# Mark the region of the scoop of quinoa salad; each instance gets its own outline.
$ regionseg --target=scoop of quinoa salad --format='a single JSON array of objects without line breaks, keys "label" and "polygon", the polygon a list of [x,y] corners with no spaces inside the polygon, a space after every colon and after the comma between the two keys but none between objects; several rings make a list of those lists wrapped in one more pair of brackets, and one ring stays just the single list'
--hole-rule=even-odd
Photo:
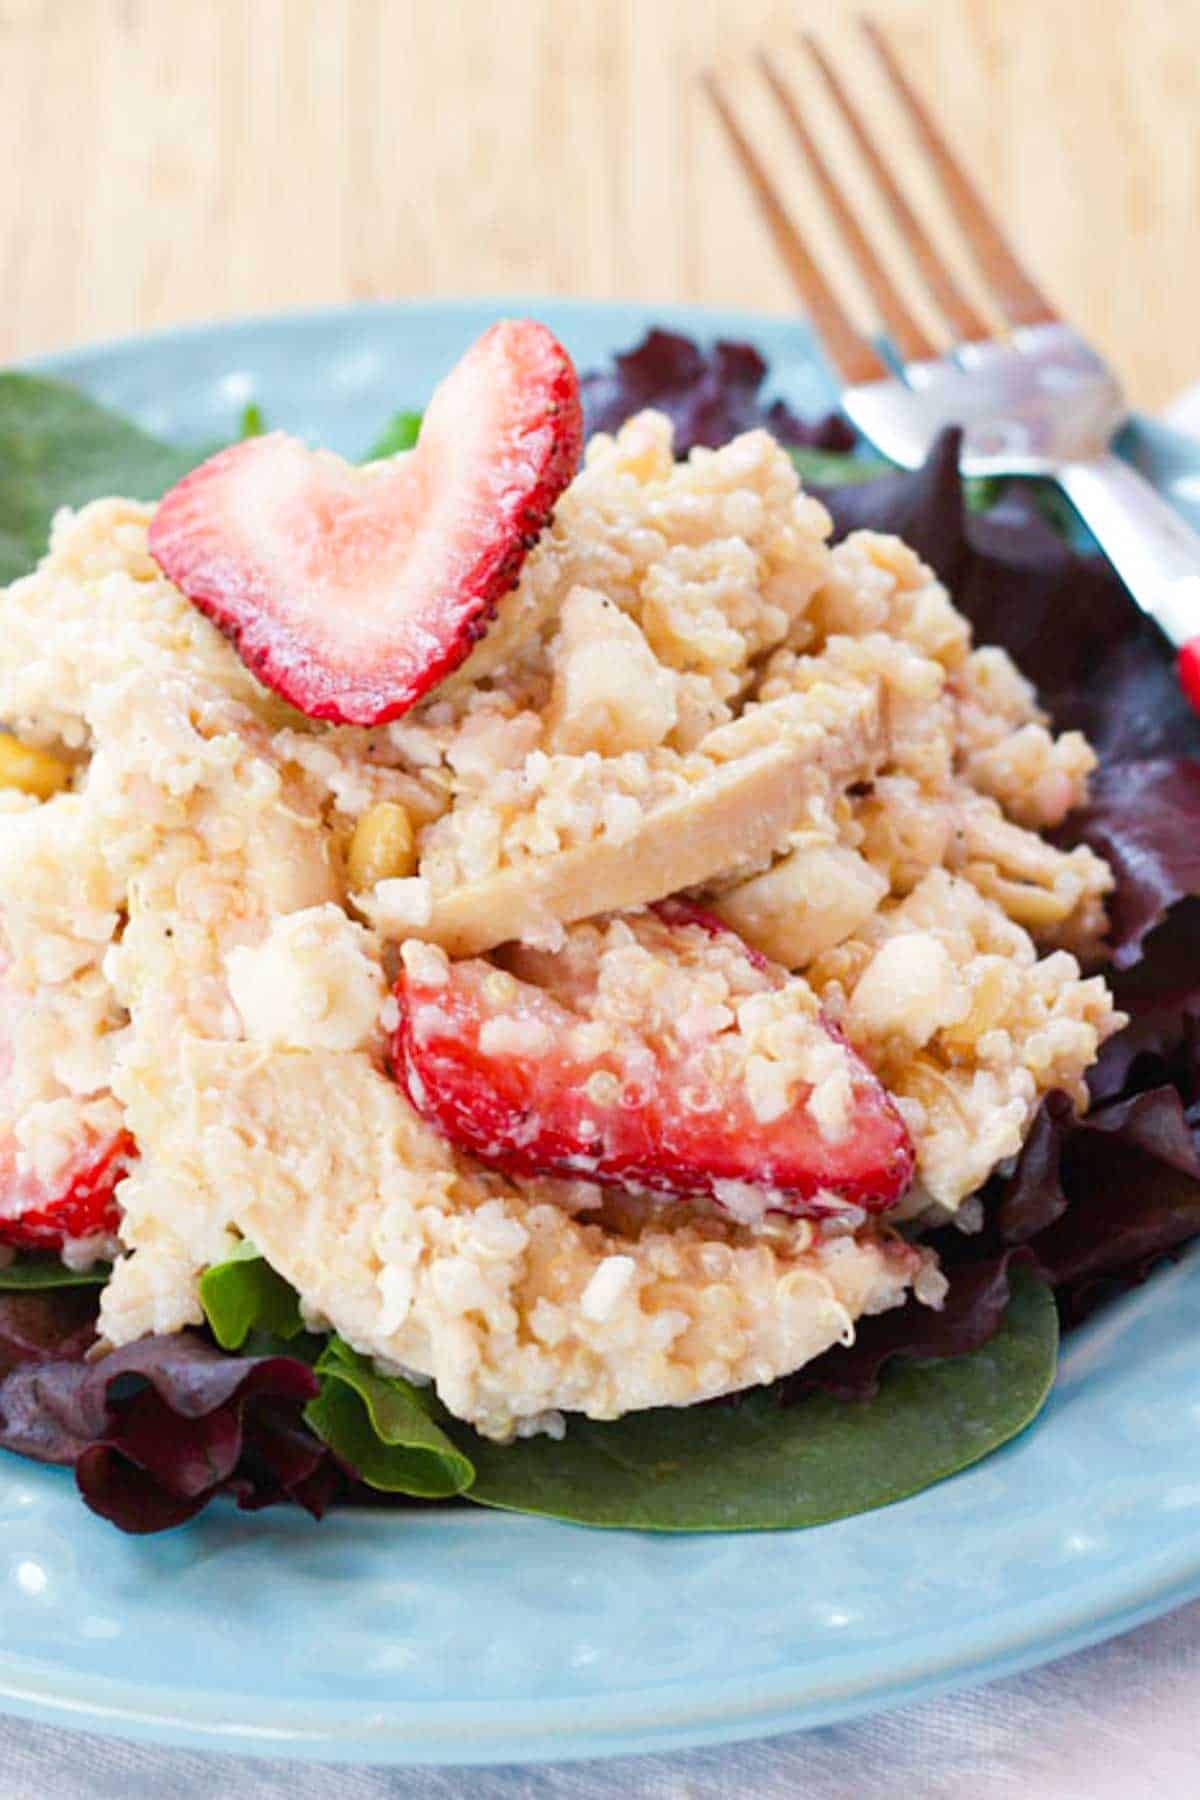
[{"label": "scoop of quinoa salad", "polygon": [[[348,1425],[379,1435],[376,1382],[411,1410],[405,1454],[432,1458],[434,1485],[372,1484],[427,1495],[471,1486],[453,1462],[456,1423],[499,1445],[566,1434],[573,1414],[603,1422],[788,1383],[873,1388],[887,1355],[972,1353],[1002,1324],[1017,1261],[1053,1282],[1079,1273],[1044,1249],[1064,1228],[1064,1156],[1108,1070],[1107,1104],[1152,1111],[1192,1211],[1174,1206],[1171,1242],[1200,1226],[1200,1177],[1165,1023],[1150,1047],[1170,1079],[1146,1085],[1128,1017],[1104,967],[1136,959],[1154,916],[1190,887],[1170,833],[1132,855],[1123,791],[1139,780],[1139,824],[1200,804],[1187,759],[1098,758],[1111,724],[1039,694],[1028,668],[972,621],[1015,577],[1002,532],[1042,548],[1027,594],[1111,580],[1063,546],[1031,508],[965,523],[951,462],[830,494],[833,512],[868,510],[848,532],[802,478],[806,456],[826,475],[842,453],[800,449],[786,408],[758,423],[758,371],[728,360],[733,428],[715,446],[691,442],[677,339],[648,340],[662,399],[588,436],[571,358],[543,325],[499,323],[442,379],[413,446],[356,468],[277,432],[252,436],[202,463],[155,504],[105,496],[56,513],[45,556],[0,596],[0,986],[0,1352],[6,1342],[3,1287],[78,1272],[92,1308],[63,1359],[95,1396],[97,1439],[136,1464],[97,1371],[130,1367],[172,1411],[154,1347],[238,1370],[222,1400],[244,1423],[255,1383],[283,1384],[309,1463],[277,1488],[320,1509],[337,1483],[320,1458],[332,1443],[341,1480],[372,1475]],[[0,1355],[0,1441],[29,1449],[12,1400],[28,1356]],[[1096,1233],[1095,1274],[1116,1271],[1132,1199]],[[1113,654],[1157,682],[1161,660],[1130,620]],[[896,512],[899,480],[915,543],[871,525],[869,503]],[[235,1356],[255,1330],[273,1374]],[[218,1316],[220,1295],[236,1294],[242,1328]],[[1070,682],[1042,646],[1054,691]],[[237,1481],[241,1446],[214,1488]]]}]

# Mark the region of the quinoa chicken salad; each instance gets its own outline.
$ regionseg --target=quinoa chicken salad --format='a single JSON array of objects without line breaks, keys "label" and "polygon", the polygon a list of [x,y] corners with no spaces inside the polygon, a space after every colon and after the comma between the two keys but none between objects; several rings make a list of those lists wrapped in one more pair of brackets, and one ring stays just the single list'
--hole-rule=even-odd
[{"label": "quinoa chicken salad", "polygon": [[748,345],[704,349],[662,331],[583,380],[545,326],[509,319],[484,333],[416,415],[401,414],[358,468],[249,418],[244,437],[214,454],[178,451],[58,384],[15,374],[0,381],[0,820],[0,1444],[72,1468],[89,1506],[135,1532],[181,1523],[220,1492],[244,1506],[469,1500],[597,1523],[689,1528],[809,1524],[898,1498],[972,1461],[1028,1424],[1052,1381],[1058,1320],[1068,1325],[1200,1231],[1198,972],[1189,894],[1200,890],[1200,734],[1147,627],[1035,484],[962,488],[951,433],[917,475],[896,475],[861,453],[838,417],[807,424],[762,395],[766,370]]}]

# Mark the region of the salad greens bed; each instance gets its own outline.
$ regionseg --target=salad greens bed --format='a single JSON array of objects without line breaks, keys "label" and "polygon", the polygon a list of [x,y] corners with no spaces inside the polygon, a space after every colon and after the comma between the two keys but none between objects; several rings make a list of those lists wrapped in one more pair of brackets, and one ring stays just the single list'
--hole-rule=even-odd
[{"label": "salad greens bed", "polygon": [[[426,1500],[464,1496],[487,1505],[598,1525],[680,1530],[804,1527],[887,1504],[974,1462],[1020,1431],[1038,1412],[1053,1380],[1059,1332],[1049,1285],[1028,1269],[1016,1269],[995,1298],[995,1325],[979,1348],[940,1360],[906,1360],[886,1377],[874,1402],[851,1404],[831,1393],[803,1396],[783,1385],[695,1409],[657,1409],[605,1425],[573,1418],[563,1440],[542,1437],[503,1447],[483,1439],[441,1409],[431,1389],[379,1371],[341,1339],[307,1332],[292,1288],[247,1244],[202,1278],[202,1301],[216,1349],[194,1333],[143,1341],[91,1365],[32,1340],[30,1298],[46,1291],[21,1279],[20,1266],[0,1274],[0,1347],[26,1353],[0,1385],[0,1442],[27,1455],[74,1464],[85,1500],[128,1530],[157,1530],[190,1517],[222,1486],[253,1506],[291,1496],[318,1512],[347,1487]],[[2,1289],[15,1276],[6,1311]]]},{"label": "salad greens bed", "polygon": [[[710,350],[658,330],[583,382],[589,429],[607,429],[648,404],[673,416],[680,453],[763,423],[790,447],[806,484],[822,493],[840,535],[859,526],[899,533],[936,568],[983,641],[1005,645],[1037,685],[1057,726],[1085,729],[1103,757],[1089,805],[1063,837],[1091,842],[1117,874],[1109,974],[1132,1023],[1107,1045],[1090,1078],[1092,1108],[1081,1120],[1063,1094],[1047,1097],[1016,1166],[984,1190],[984,1230],[970,1237],[947,1230],[937,1240],[951,1288],[939,1314],[913,1303],[861,1324],[854,1347],[834,1350],[774,1386],[703,1406],[631,1415],[612,1424],[571,1418],[564,1435],[496,1446],[444,1412],[431,1389],[380,1371],[341,1339],[307,1330],[296,1294],[249,1243],[204,1275],[200,1294],[208,1328],[141,1340],[91,1363],[101,1268],[77,1275],[46,1256],[24,1256],[0,1271],[0,1448],[72,1467],[86,1503],[127,1531],[148,1532],[183,1523],[220,1492],[247,1509],[295,1501],[318,1517],[333,1504],[469,1501],[597,1525],[679,1530],[804,1527],[890,1503],[969,1465],[1021,1431],[1038,1412],[1053,1380],[1059,1332],[1200,1232],[1200,954],[1200,727],[1178,692],[1167,654],[1104,564],[1074,548],[1062,502],[1035,484],[962,484],[955,433],[946,433],[923,470],[905,475],[862,453],[840,415],[809,423],[762,396],[766,367],[750,345],[721,342]],[[154,498],[212,450],[169,446],[62,383],[0,374],[0,582],[27,572],[41,554],[54,508],[115,492]],[[368,461],[412,446],[421,415],[398,411],[363,457]],[[243,436],[268,428],[255,404],[241,418]]]}]

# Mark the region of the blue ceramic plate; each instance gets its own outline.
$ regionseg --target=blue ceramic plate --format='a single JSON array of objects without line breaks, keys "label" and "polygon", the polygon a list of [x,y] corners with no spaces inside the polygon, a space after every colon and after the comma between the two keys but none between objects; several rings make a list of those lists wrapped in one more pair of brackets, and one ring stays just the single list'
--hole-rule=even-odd
[{"label": "blue ceramic plate", "polygon": [[[301,1513],[243,1516],[223,1506],[162,1539],[128,1540],[83,1509],[69,1475],[0,1455],[0,1706],[40,1720],[185,1746],[372,1762],[518,1761],[711,1743],[826,1722],[1015,1670],[1119,1631],[1200,1593],[1200,1255],[1191,1255],[1070,1338],[1050,1403],[1033,1429],[979,1466],[897,1506],[808,1532],[678,1537],[587,1530],[485,1511],[347,1512],[316,1527]],[[421,402],[435,379],[499,311],[543,316],[585,366],[634,340],[652,319],[701,335],[747,336],[768,356],[777,384],[802,411],[824,410],[836,393],[803,326],[741,314],[510,300],[484,303],[369,307],[192,329],[64,355],[42,363],[160,432],[193,442],[228,436],[245,401],[258,398],[272,422],[355,454],[394,408]],[[1200,447],[1149,425],[1132,431],[1130,448],[1168,492],[1200,514]]]}]

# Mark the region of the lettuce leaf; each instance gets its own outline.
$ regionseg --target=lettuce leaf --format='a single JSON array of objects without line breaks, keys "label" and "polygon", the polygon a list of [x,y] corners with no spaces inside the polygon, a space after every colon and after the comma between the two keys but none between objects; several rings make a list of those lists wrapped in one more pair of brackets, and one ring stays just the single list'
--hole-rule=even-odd
[{"label": "lettuce leaf", "polygon": [[332,1336],[314,1365],[321,1389],[305,1408],[304,1421],[365,1484],[379,1490],[429,1498],[451,1498],[471,1487],[475,1473],[471,1459],[447,1436],[431,1416],[433,1398],[400,1376],[379,1374],[370,1360],[353,1351],[341,1338]]},{"label": "lettuce leaf", "polygon": [[51,518],[60,505],[78,506],[90,500],[115,493],[152,501],[203,458],[205,452],[169,445],[65,383],[22,373],[0,373],[0,586],[31,570],[45,551]]},{"label": "lettuce leaf", "polygon": [[1056,1369],[1057,1321],[1051,1290],[1036,1275],[1018,1267],[1012,1271],[1012,1299],[996,1331],[982,1347],[948,1360],[892,1366],[881,1376],[877,1400],[857,1405],[816,1393],[795,1405],[782,1405],[779,1386],[739,1396],[733,1403],[632,1414],[610,1425],[571,1417],[562,1441],[541,1437],[506,1446],[471,1439],[477,1475],[469,1497],[486,1505],[591,1525],[674,1531],[781,1529],[812,1526],[896,1502],[977,1461],[1022,1431],[1044,1405]]},{"label": "lettuce leaf", "polygon": [[1077,1323],[1108,1295],[1144,1280],[1153,1268],[1200,1232],[1200,1162],[1194,1130],[1177,1087],[1166,1085],[1129,1093],[1096,1107],[1080,1119],[1064,1095],[1047,1097],[1010,1178],[994,1183],[988,1204],[991,1224],[1003,1240],[1024,1246],[1055,1289],[1064,1322]]},{"label": "lettuce leaf", "polygon": [[811,446],[834,452],[849,452],[855,447],[855,433],[839,412],[811,423],[801,419],[784,402],[762,399],[768,366],[751,344],[723,339],[707,350],[681,334],[653,328],[635,348],[616,356],[610,364],[581,376],[586,432],[615,431],[633,413],[650,406],[669,415],[675,428],[675,450],[680,457],[698,445],[716,447],[742,431],[763,425],[788,446]]},{"label": "lettuce leaf", "polygon": [[[897,1500],[973,1461],[1020,1430],[1041,1403],[1054,1366],[1053,1306],[1044,1288],[1011,1251],[1002,1270],[968,1272],[954,1287],[944,1315],[914,1307],[865,1324],[854,1352],[835,1351],[793,1380],[709,1406],[641,1414],[604,1426],[573,1418],[565,1447],[545,1439],[498,1447],[446,1415],[431,1392],[379,1371],[336,1336],[323,1341],[303,1333],[278,1348],[264,1328],[279,1316],[279,1295],[264,1285],[238,1296],[255,1356],[222,1352],[191,1331],[142,1341],[94,1365],[82,1361],[94,1338],[95,1289],[0,1296],[0,1375],[11,1364],[0,1384],[0,1448],[73,1465],[87,1503],[127,1531],[149,1532],[180,1524],[221,1493],[248,1510],[291,1498],[318,1516],[332,1502],[460,1498],[574,1520],[670,1530],[803,1526]],[[248,1252],[219,1266],[222,1284],[262,1261]]]},{"label": "lettuce leaf", "polygon": [[817,1391],[838,1400],[872,1400],[879,1394],[883,1369],[895,1359],[912,1359],[927,1363],[972,1353],[990,1341],[1004,1320],[1013,1295],[1013,1271],[1019,1266],[1037,1271],[1033,1254],[1021,1247],[1011,1247],[953,1269],[943,1307],[936,1311],[911,1299],[899,1308],[858,1321],[852,1346],[836,1346],[779,1383],[786,1404]]},{"label": "lettuce leaf", "polygon": [[1147,935],[1166,918],[1168,910],[1184,898],[1200,894],[1200,759],[1195,756],[1156,756],[1143,759],[1106,762],[1093,778],[1088,804],[1068,822],[1070,840],[1087,843],[1111,865],[1118,882],[1110,909],[1115,967],[1124,969],[1140,959]]},{"label": "lettuce leaf", "polygon": [[244,1240],[227,1259],[209,1268],[200,1280],[200,1297],[210,1329],[222,1349],[239,1350],[250,1341],[258,1349],[286,1349],[310,1363],[320,1387],[304,1411],[304,1422],[357,1478],[373,1489],[428,1498],[445,1498],[462,1492],[474,1478],[471,1464],[433,1420],[433,1398],[401,1377],[384,1375],[336,1335],[323,1339],[304,1332],[298,1296],[290,1284],[269,1265],[252,1243]]},{"label": "lettuce leaf", "polygon": [[[319,1387],[312,1369],[293,1357],[241,1358],[224,1353],[190,1330],[142,1339],[93,1363],[83,1360],[94,1337],[94,1322],[58,1339],[57,1353],[29,1356],[0,1378],[0,1447],[37,1460],[73,1466],[84,1502],[127,1532],[142,1533],[164,1529],[190,1519],[218,1493],[228,1493],[248,1509],[291,1498],[319,1515],[343,1480],[323,1445],[303,1431],[301,1411]],[[25,1304],[77,1301],[78,1294],[20,1296]]]},{"label": "lettuce leaf", "polygon": [[[78,507],[90,500],[114,494],[152,501],[222,445],[180,446],[164,442],[67,383],[21,372],[0,372],[0,587],[30,571],[45,552],[52,515],[62,505]],[[364,460],[373,460],[413,446],[422,414],[403,410],[395,414]],[[235,436],[244,440],[267,430],[262,405],[251,401],[242,411]]]},{"label": "lettuce leaf", "polygon": [[83,1357],[94,1343],[98,1300],[96,1289],[83,1287],[58,1288],[40,1290],[0,1292],[0,1378],[19,1365],[60,1361],[74,1362]]},{"label": "lettuce leaf", "polygon": [[240,1350],[252,1332],[283,1340],[292,1340],[304,1327],[295,1290],[268,1264],[253,1244],[245,1240],[223,1262],[210,1266],[199,1281],[200,1300],[208,1323],[219,1346],[226,1350]]},{"label": "lettuce leaf", "polygon": [[98,1263],[84,1270],[70,1269],[54,1255],[31,1255],[21,1257],[6,1267],[0,1265],[0,1292],[31,1292],[51,1289],[103,1287],[111,1271],[108,1264]]},{"label": "lettuce leaf", "polygon": [[874,457],[853,452],[836,451],[813,447],[795,447],[790,452],[792,462],[806,487],[821,489],[877,480],[893,472],[893,465]]},{"label": "lettuce leaf", "polygon": [[422,417],[421,411],[401,410],[394,414],[380,435],[360,460],[364,462],[371,462],[389,457],[414,447],[418,439]]},{"label": "lettuce leaf", "polygon": [[1111,976],[1115,998],[1131,1020],[1127,1027],[1107,1042],[1088,1076],[1088,1086],[1094,1105],[1165,1084],[1176,1088],[1188,1110],[1200,1103],[1200,940],[1200,900],[1186,899],[1173,906],[1166,920],[1146,937],[1138,963]]}]

